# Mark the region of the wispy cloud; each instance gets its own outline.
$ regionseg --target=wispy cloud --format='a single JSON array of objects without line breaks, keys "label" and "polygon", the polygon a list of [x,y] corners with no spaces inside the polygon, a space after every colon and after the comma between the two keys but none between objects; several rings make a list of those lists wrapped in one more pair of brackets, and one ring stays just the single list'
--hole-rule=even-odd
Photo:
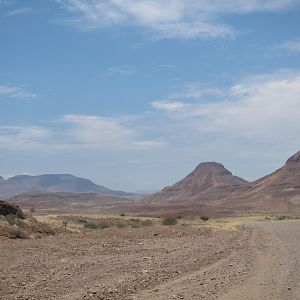
[{"label": "wispy cloud", "polygon": [[172,0],[168,1],[154,0],[152,1],[146,0],[55,0],[72,13],[72,16],[67,18],[66,21],[87,30],[91,30],[108,26],[136,26],[150,31],[153,36],[157,38],[183,38],[185,39],[203,37],[223,37],[235,35],[236,29],[220,21],[221,17],[225,15],[240,14],[246,14],[256,12],[267,12],[282,11],[300,3],[296,0],[269,0],[265,1],[253,0],[246,1],[238,0],[227,1],[195,0]]},{"label": "wispy cloud", "polygon": [[0,0],[0,6],[3,5],[8,4],[11,2],[7,0]]},{"label": "wispy cloud", "polygon": [[0,149],[20,150],[45,151],[103,151],[133,151],[141,149],[158,149],[166,146],[166,143],[153,139],[143,139],[140,135],[136,127],[132,128],[126,124],[126,120],[131,118],[122,117],[120,118],[111,118],[89,115],[65,115],[54,122],[58,125],[54,128],[51,126],[48,128],[36,126],[4,126],[0,127]]},{"label": "wispy cloud", "polygon": [[22,149],[25,150],[29,149],[30,150],[34,149],[37,151],[42,150],[40,149],[51,145],[51,130],[42,127],[34,126],[0,126],[0,148],[3,149],[18,150]]},{"label": "wispy cloud", "polygon": [[4,17],[13,17],[25,15],[28,15],[34,12],[34,9],[31,7],[25,7],[16,9],[10,11],[5,14],[4,13]]},{"label": "wispy cloud", "polygon": [[157,109],[162,110],[169,112],[172,112],[180,110],[187,106],[187,104],[180,102],[172,101],[174,102],[168,101],[155,101],[151,103],[152,106]]},{"label": "wispy cloud", "polygon": [[275,50],[284,51],[290,53],[300,53],[300,37],[299,39],[295,39],[284,42],[281,44],[275,47]]},{"label": "wispy cloud", "polygon": [[110,67],[108,70],[110,74],[114,74],[124,76],[131,76],[136,75],[140,72],[138,72],[137,68],[130,66],[118,66],[114,67]]},{"label": "wispy cloud", "polygon": [[[166,115],[165,127],[173,126],[178,134],[183,130],[182,136],[190,137],[196,135],[200,138],[222,137],[222,139],[229,139],[239,141],[244,140],[259,142],[282,142],[286,140],[287,144],[296,140],[300,126],[300,110],[296,109],[300,104],[300,73],[289,71],[281,71],[274,74],[269,74],[249,77],[223,89],[223,96],[216,101],[202,101],[202,97],[197,100],[192,92],[190,99],[186,99],[185,105],[185,109],[181,110],[167,111],[171,114]],[[169,136],[169,127],[165,130]]]},{"label": "wispy cloud", "polygon": [[37,96],[37,94],[27,90],[25,88],[21,87],[17,87],[4,85],[0,85],[0,97],[2,96],[6,96],[14,98],[33,98]]}]

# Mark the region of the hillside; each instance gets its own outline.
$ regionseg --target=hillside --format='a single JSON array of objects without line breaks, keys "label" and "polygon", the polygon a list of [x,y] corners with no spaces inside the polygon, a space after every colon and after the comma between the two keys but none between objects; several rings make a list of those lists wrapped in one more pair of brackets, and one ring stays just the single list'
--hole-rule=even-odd
[{"label": "hillside", "polygon": [[0,181],[0,197],[4,197],[7,198],[24,193],[33,192],[60,192],[83,193],[95,193],[101,195],[117,196],[126,197],[131,197],[135,194],[112,190],[107,188],[103,186],[98,185],[87,179],[82,178],[67,174],[47,174],[45,175],[34,176],[24,175],[18,175],[5,180],[1,176]]},{"label": "hillside", "polygon": [[178,182],[171,186],[164,188],[159,192],[146,197],[140,200],[139,205],[136,204],[121,208],[125,211],[132,211],[136,213],[155,215],[179,214],[182,215],[197,215],[201,214],[212,215],[226,215],[250,213],[298,214],[300,214],[300,150],[286,161],[284,166],[272,173],[264,177],[253,182],[248,182],[234,175],[229,171],[220,163],[212,162],[201,163],[194,171]]},{"label": "hillside", "polygon": [[247,181],[239,177],[235,176],[220,163],[212,162],[205,162],[199,164],[191,173],[181,180],[173,185],[163,189],[159,192],[145,198],[144,200],[154,203],[160,202],[161,203],[172,203],[180,201],[182,205],[186,201],[191,201],[195,202],[220,199],[225,197],[241,186],[247,184]]},{"label": "hillside", "polygon": [[272,173],[252,183],[247,189],[239,191],[219,203],[219,207],[229,208],[240,211],[255,212],[262,212],[285,213],[300,214],[300,151],[299,151],[287,160],[284,166]]}]

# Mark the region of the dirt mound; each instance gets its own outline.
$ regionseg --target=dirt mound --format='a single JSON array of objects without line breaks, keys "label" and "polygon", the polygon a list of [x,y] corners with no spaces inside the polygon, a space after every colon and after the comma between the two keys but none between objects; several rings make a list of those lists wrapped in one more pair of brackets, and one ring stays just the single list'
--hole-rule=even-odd
[{"label": "dirt mound", "polygon": [[22,211],[19,207],[19,206],[9,203],[5,201],[0,200],[0,215],[2,215],[6,216],[11,214],[13,215],[17,215],[19,218],[24,219],[24,215]]}]

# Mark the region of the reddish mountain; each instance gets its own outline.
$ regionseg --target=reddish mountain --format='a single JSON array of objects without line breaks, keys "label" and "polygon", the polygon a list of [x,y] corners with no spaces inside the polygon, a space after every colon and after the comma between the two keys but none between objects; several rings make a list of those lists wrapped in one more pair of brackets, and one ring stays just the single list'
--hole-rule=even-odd
[{"label": "reddish mountain", "polygon": [[289,213],[300,214],[300,151],[287,160],[285,165],[276,171],[254,182],[245,189],[243,189],[233,194],[219,203],[220,206],[240,211],[258,212]]},{"label": "reddish mountain", "polygon": [[194,203],[204,203],[208,201],[222,199],[226,197],[241,186],[247,184],[247,181],[235,176],[222,165],[222,164],[214,162],[206,162],[200,164],[188,175],[183,179],[171,186],[163,189],[159,192],[147,197],[143,199],[143,202],[154,204],[162,204],[170,203],[184,205]]},{"label": "reddish mountain", "polygon": [[139,206],[132,207],[134,212],[157,214],[178,214],[195,215],[199,214],[218,215],[241,213],[259,213],[300,214],[300,151],[287,160],[284,166],[273,173],[251,183],[233,175],[221,164],[213,162],[209,163],[202,163],[192,172],[182,180],[171,186],[165,188],[159,192],[142,199]]}]

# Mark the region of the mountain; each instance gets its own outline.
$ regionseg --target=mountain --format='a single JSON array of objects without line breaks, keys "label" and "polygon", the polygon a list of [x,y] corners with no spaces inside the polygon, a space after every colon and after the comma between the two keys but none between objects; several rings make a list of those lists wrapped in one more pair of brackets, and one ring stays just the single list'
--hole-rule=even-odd
[{"label": "mountain", "polygon": [[286,161],[284,166],[272,173],[264,177],[253,182],[248,182],[234,175],[221,164],[214,162],[208,162],[199,164],[194,171],[193,171],[183,179],[171,186],[163,189],[159,192],[143,198],[135,203],[133,207],[123,207],[123,211],[131,211],[136,213],[154,215],[166,215],[170,214],[181,215],[226,215],[250,213],[298,214],[300,214],[300,150]]},{"label": "mountain", "polygon": [[168,203],[179,203],[184,204],[184,202],[204,202],[210,200],[215,200],[224,198],[241,186],[247,184],[247,181],[239,177],[235,176],[221,164],[216,162],[205,162],[200,164],[188,175],[183,179],[171,186],[164,188],[159,192],[145,198],[144,199],[146,202],[154,204],[159,202]]},{"label": "mountain", "polygon": [[260,212],[287,213],[300,214],[300,151],[299,151],[287,160],[284,166],[272,173],[264,177],[253,182],[245,188],[240,190],[223,200],[218,204],[222,207],[233,209],[237,211]]},{"label": "mountain", "polygon": [[35,176],[23,175],[18,175],[5,180],[1,176],[0,181],[0,196],[8,198],[17,195],[24,193],[33,192],[63,192],[84,193],[88,193],[92,192],[101,195],[117,196],[128,197],[132,197],[136,194],[112,190],[107,188],[103,186],[97,185],[91,181],[87,179],[76,177],[72,175],[66,174],[48,174],[44,175]]}]

